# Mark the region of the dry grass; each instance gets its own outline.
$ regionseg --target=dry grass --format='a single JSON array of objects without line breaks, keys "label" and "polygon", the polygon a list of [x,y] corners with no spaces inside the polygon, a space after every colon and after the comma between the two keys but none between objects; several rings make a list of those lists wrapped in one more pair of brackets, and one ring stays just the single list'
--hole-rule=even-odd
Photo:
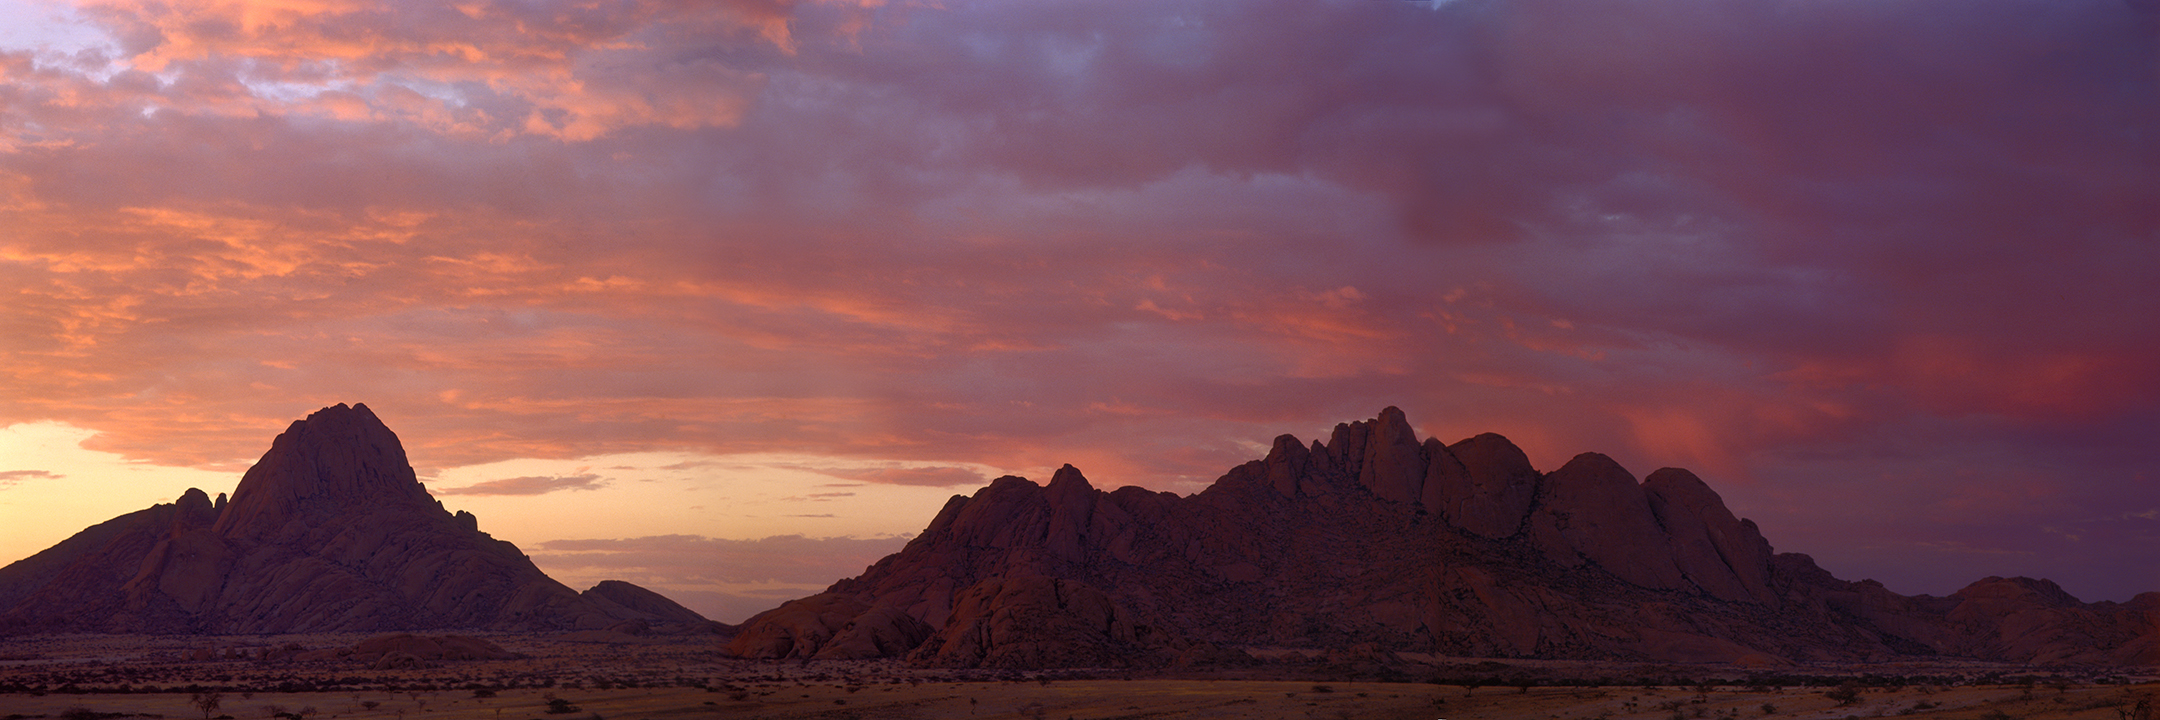
[{"label": "dry grass", "polygon": [[[267,648],[349,646],[358,636],[297,636],[242,638],[76,636],[9,640],[0,658],[0,694],[0,717],[63,719],[80,709],[110,717],[181,719],[204,717],[190,702],[191,685],[225,693],[215,716],[268,720],[281,712],[309,718],[432,720],[657,720],[676,718],[1026,718],[1334,718],[1485,720],[1838,720],[1881,717],[1950,718],[1957,720],[2128,720],[2139,699],[2160,707],[2160,685],[2063,683],[1853,689],[1710,686],[1517,687],[1297,680],[1267,669],[1209,679],[1126,678],[1123,673],[1066,674],[968,673],[910,668],[894,663],[755,663],[723,658],[707,639],[671,639],[631,644],[574,643],[535,637],[489,636],[492,641],[531,657],[514,661],[447,663],[423,670],[381,671],[333,663],[302,664],[248,659]],[[1625,678],[1643,667],[1524,662],[1507,670]],[[1971,666],[1903,666],[1908,674],[1969,672]],[[214,643],[220,660],[190,662],[180,658]],[[1412,663],[1401,668],[1403,674],[1434,678],[1443,668]],[[1732,669],[1678,668],[1706,676]]]},{"label": "dry grass", "polygon": [[[2140,696],[2160,705],[2160,690],[2152,687],[2093,687],[2028,694],[2015,685],[1864,692],[1856,704],[1840,704],[1817,689],[1774,692],[1737,688],[1712,691],[1548,688],[1485,690],[1466,698],[1458,687],[1398,683],[1328,683],[1323,693],[1311,682],[1228,680],[1107,680],[919,683],[888,680],[881,683],[736,682],[742,693],[694,688],[500,690],[495,697],[476,697],[468,690],[229,694],[218,713],[244,719],[314,709],[309,718],[472,720],[585,720],[595,716],[609,720],[721,717],[760,718],[1077,718],[1445,718],[1452,720],[1665,720],[1672,718],[1810,720],[1887,717],[2043,720],[2121,720]],[[140,717],[201,718],[184,692],[116,695],[0,695],[6,714],[56,718],[75,708]],[[576,711],[550,715],[548,700],[566,700]]]}]

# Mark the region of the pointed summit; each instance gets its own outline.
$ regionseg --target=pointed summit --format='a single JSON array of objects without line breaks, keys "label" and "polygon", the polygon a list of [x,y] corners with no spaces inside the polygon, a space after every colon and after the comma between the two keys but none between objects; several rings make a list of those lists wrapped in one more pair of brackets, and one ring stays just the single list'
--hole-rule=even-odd
[{"label": "pointed summit", "polygon": [[688,622],[638,594],[630,605],[606,592],[586,598],[548,577],[513,545],[481,533],[475,516],[447,512],[418,482],[398,439],[366,406],[340,404],[293,423],[242,479],[229,502],[192,489],[178,499],[87,530],[44,553],[0,569],[0,632],[268,633],[406,630],[444,628],[538,631],[605,628],[626,620],[679,625]]},{"label": "pointed summit", "polygon": [[299,531],[357,507],[410,506],[427,507],[435,504],[417,479],[397,436],[366,406],[338,404],[318,411],[292,423],[242,479],[214,530],[229,538],[275,539],[289,528]]}]

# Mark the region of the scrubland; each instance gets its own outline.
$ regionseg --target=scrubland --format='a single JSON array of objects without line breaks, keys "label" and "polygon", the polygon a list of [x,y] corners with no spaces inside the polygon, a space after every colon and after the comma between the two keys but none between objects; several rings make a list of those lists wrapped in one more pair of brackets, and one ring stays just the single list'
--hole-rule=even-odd
[{"label": "scrubland", "polygon": [[2050,670],[1964,663],[1762,668],[1416,658],[1383,664],[1284,663],[1172,673],[1123,670],[994,671],[915,668],[892,662],[809,663],[751,662],[722,657],[710,640],[663,638],[618,642],[575,642],[523,636],[486,636],[519,659],[433,663],[426,667],[378,670],[353,662],[292,662],[291,651],[352,646],[361,636],[310,635],[265,637],[77,636],[9,639],[0,649],[0,720],[124,718],[491,720],[626,720],[678,718],[1284,718],[1443,718],[1449,720],[1824,720],[1895,717],[1971,720],[2152,720],[2160,685],[2137,673]]}]

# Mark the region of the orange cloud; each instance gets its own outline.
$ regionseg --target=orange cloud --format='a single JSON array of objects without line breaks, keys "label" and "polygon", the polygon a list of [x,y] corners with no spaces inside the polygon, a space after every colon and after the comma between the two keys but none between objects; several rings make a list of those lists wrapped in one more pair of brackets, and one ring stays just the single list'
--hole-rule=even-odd
[{"label": "orange cloud", "polygon": [[735,623],[786,600],[816,593],[838,578],[860,575],[866,567],[903,546],[905,537],[846,538],[840,537],[816,538],[790,534],[743,541],[682,534],[626,538],[553,540],[524,548],[544,571],[578,588],[609,579],[627,580],[661,592],[712,619]]},{"label": "orange cloud", "polygon": [[[101,85],[50,77],[48,107],[84,107],[106,104],[237,117],[260,114],[408,124],[432,131],[481,138],[529,134],[582,143],[642,125],[687,129],[734,126],[765,81],[762,75],[713,60],[671,57],[683,42],[755,42],[783,55],[795,52],[797,3],[744,0],[697,6],[626,0],[560,7],[489,1],[440,6],[320,0],[188,0],[164,2],[84,2],[80,11],[118,36],[126,63],[141,80]],[[865,21],[856,16],[830,30],[836,37],[858,32]],[[820,3],[843,7],[851,18],[880,4]]]},{"label": "orange cloud", "polygon": [[43,470],[11,470],[7,471],[0,471],[0,487],[4,487],[18,483],[28,479],[55,479],[67,477],[65,475]]},{"label": "orange cloud", "polygon": [[[957,483],[980,467],[1035,473],[1073,461],[1103,484],[1194,489],[1287,431],[1310,439],[1389,404],[1456,439],[1491,429],[1511,436],[1547,468],[1588,449],[1635,467],[1697,463],[1794,527],[1833,527],[1798,488],[1865,477],[1924,496],[1953,492],[1968,465],[2018,469],[1969,477],[2008,498],[2026,483],[2062,483],[2048,527],[2085,508],[2159,504],[2129,469],[2149,467],[2160,299],[2150,289],[2159,214],[2148,133],[2160,120],[2146,36],[2120,4],[1978,0],[1951,22],[1916,6],[1698,1],[1580,8],[1553,3],[1232,3],[1180,0],[1103,9],[1083,3],[559,2],[113,2],[82,6],[115,46],[76,53],[0,48],[0,424],[56,418],[101,433],[89,444],[155,463],[239,469],[290,420],[329,403],[365,401],[385,415],[425,469],[635,451],[774,452],[830,457],[866,482]],[[1948,510],[1930,526],[2005,524],[2009,503]]]},{"label": "orange cloud", "polygon": [[431,491],[439,495],[535,495],[568,490],[593,490],[605,487],[610,483],[598,475],[584,474],[572,476],[527,476],[488,481],[452,488],[436,488]]},{"label": "orange cloud", "polygon": [[978,472],[959,467],[889,467],[885,468],[805,468],[838,478],[875,483],[935,487],[955,487],[970,488],[984,484],[990,479]]}]

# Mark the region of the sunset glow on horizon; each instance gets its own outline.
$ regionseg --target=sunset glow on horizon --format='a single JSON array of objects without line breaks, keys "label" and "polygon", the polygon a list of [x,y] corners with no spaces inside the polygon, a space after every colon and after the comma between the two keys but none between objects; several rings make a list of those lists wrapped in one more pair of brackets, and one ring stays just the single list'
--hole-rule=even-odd
[{"label": "sunset glow on horizon", "polygon": [[1904,593],[1946,594],[1990,574],[2048,577],[2088,602],[2160,589],[2160,371],[2160,19],[2147,3],[2118,0],[1595,0],[1032,2],[805,0],[387,3],[353,0],[17,0],[0,7],[0,565],[28,556],[85,527],[197,488],[226,494],[287,424],[332,403],[367,403],[400,437],[429,490],[575,588],[613,577],[652,587],[725,621],[817,590],[904,544],[946,501],[1008,473],[1040,480],[1070,462],[1098,485],[1193,493],[1289,432],[1309,442],[1391,404],[1443,443],[1498,431],[1549,472],[1580,452],[1605,452],[1640,477],[1666,465],[1694,469],[1778,548]]}]

